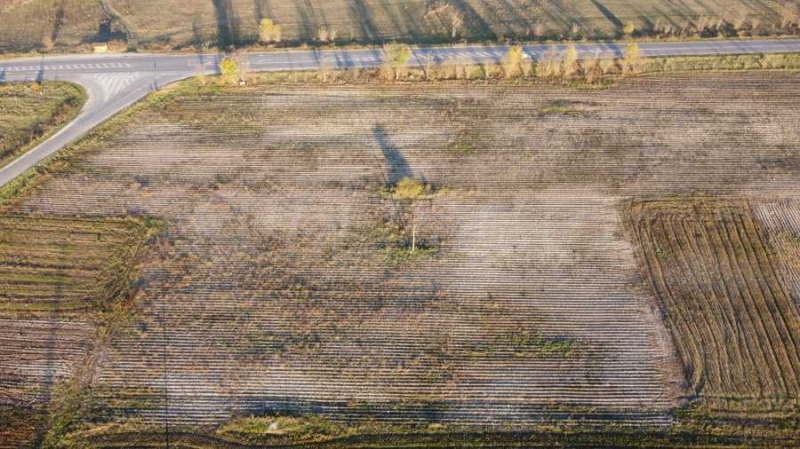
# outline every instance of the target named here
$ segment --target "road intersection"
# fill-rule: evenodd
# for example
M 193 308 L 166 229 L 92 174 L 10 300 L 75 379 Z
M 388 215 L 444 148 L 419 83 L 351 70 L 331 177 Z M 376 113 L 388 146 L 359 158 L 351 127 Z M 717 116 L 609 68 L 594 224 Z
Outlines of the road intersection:
M 0 170 L 0 188 L 84 134 L 161 86 L 202 73 L 217 74 L 221 54 L 178 54 L 174 55 L 125 53 L 127 54 L 75 55 L 17 59 L 0 61 L 0 82 L 27 81 L 70 81 L 83 86 L 87 91 L 88 99 L 80 114 L 53 136 Z M 314 70 L 323 67 L 343 69 L 348 68 L 375 68 L 383 62 L 381 51 L 376 49 L 341 49 L 337 50 L 291 50 L 248 54 L 250 70 L 258 72 Z M 712 40 L 677 42 L 648 42 L 639 44 L 642 56 L 678 56 L 789 53 L 800 52 L 800 39 L 769 39 L 765 40 Z M 409 65 L 421 66 L 431 62 L 439 64 L 460 63 L 492 63 L 501 61 L 508 48 L 504 46 L 479 46 L 417 48 L 413 50 Z M 628 44 L 624 42 L 584 43 L 575 44 L 580 57 L 611 55 L 620 56 Z M 524 53 L 535 59 L 554 48 L 558 52 L 566 51 L 567 45 L 529 45 L 524 47 Z

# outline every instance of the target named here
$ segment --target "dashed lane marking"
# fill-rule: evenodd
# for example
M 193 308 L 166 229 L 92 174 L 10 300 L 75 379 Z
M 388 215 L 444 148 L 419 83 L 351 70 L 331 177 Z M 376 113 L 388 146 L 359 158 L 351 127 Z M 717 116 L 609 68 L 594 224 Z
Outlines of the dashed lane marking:
M 115 62 L 108 62 L 106 63 L 72 64 L 47 64 L 43 66 L 39 65 L 13 66 L 2 68 L 0 69 L 9 72 L 27 72 L 43 70 L 45 71 L 60 70 L 92 70 L 119 69 L 130 68 L 133 66 L 129 63 Z

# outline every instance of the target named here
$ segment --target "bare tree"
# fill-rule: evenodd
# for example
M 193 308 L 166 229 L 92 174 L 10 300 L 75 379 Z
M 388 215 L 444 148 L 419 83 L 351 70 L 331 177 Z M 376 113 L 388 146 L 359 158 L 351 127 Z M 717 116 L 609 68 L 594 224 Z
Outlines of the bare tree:
M 415 209 L 416 202 L 425 199 L 430 199 L 432 195 L 432 190 L 430 185 L 425 184 L 418 180 L 409 177 L 405 177 L 397 182 L 394 187 L 391 194 L 393 199 L 399 201 L 407 206 L 411 224 L 411 242 L 410 253 L 416 252 L 417 246 L 417 221 L 418 215 Z
M 425 78 L 429 81 L 433 79 L 433 72 L 434 66 L 436 65 L 436 61 L 435 56 L 431 53 L 426 53 L 424 57 L 424 65 L 423 67 Z
M 320 80 L 324 83 L 328 83 L 331 79 L 333 74 L 334 64 L 330 57 L 323 57 L 320 63 L 319 73 L 320 75 Z
M 560 73 L 560 64 L 561 64 L 557 50 L 551 46 L 545 54 L 539 59 L 535 72 L 537 77 L 542 78 L 556 78 Z
M 321 42 L 325 43 L 334 42 L 337 36 L 337 32 L 335 28 L 328 26 L 323 26 L 318 29 L 317 35 L 317 39 Z
M 586 80 L 589 84 L 593 84 L 603 77 L 603 70 L 601 66 L 600 58 L 599 53 L 595 53 L 593 57 L 585 61 L 584 62 L 584 73 Z
M 458 36 L 458 34 L 464 22 L 462 14 L 454 8 L 451 8 L 450 17 L 451 37 L 454 41 Z

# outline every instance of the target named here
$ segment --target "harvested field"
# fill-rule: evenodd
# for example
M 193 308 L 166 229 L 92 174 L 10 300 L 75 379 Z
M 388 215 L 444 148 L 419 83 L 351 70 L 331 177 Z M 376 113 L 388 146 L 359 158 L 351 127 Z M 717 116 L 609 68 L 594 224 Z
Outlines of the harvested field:
M 0 5 L 0 52 L 22 52 L 34 49 L 44 49 L 57 48 L 72 49 L 91 42 L 97 37 L 103 12 L 97 0 L 4 0 Z
M 133 269 L 147 229 L 132 220 L 114 220 L 51 218 L 17 215 L 2 215 L 0 219 L 0 361 L 0 417 L 12 423 L 0 447 L 13 447 L 42 435 L 41 418 L 53 397 L 55 386 L 71 382 L 86 362 L 92 349 L 98 346 L 98 326 L 108 328 L 108 320 L 102 316 L 116 309 L 129 293 Z
M 630 210 L 631 229 L 641 249 L 645 274 L 661 304 L 666 321 L 674 334 L 676 343 L 685 366 L 691 389 L 712 407 L 727 410 L 768 411 L 796 406 L 800 390 L 800 314 L 784 283 L 779 267 L 773 260 L 777 255 L 767 241 L 767 234 L 756 222 L 746 201 L 687 200 L 634 203 Z
M 681 355 L 660 318 L 657 299 L 642 278 L 619 206 L 631 197 L 666 197 L 704 191 L 709 197 L 745 198 L 758 210 L 778 201 L 798 201 L 798 75 L 793 73 L 687 75 L 624 81 L 620 86 L 587 90 L 535 83 L 534 85 L 256 86 L 242 89 L 187 88 L 137 113 L 122 133 L 95 145 L 13 209 L 22 214 L 106 216 L 125 214 L 159 217 L 170 224 L 154 257 L 142 270 L 141 315 L 120 329 L 105 351 L 91 386 L 94 415 L 103 419 L 137 417 L 150 425 L 219 425 L 238 415 L 311 415 L 358 421 L 379 417 L 382 422 L 527 428 L 545 422 L 666 426 L 672 423 L 671 410 L 685 403 L 687 392 Z M 780 253 L 752 260 L 733 252 L 742 270 L 774 268 L 742 285 L 765 288 L 787 273 Z M 433 187 L 428 198 L 402 205 L 386 194 L 387 185 L 407 175 L 423 179 Z M 783 354 L 790 363 L 776 363 L 770 373 L 787 373 L 792 362 L 780 330 L 763 354 Z M 404 257 L 409 219 L 424 252 Z M 796 215 L 787 215 L 764 232 L 797 229 Z M 739 395 L 745 380 L 704 385 L 723 395 L 727 384 Z M 795 387 L 786 377 L 769 385 L 776 398 Z M 794 283 L 771 298 L 787 308 Z
M 45 83 L 40 86 L 32 83 L 0 83 L 0 168 L 28 149 L 43 136 L 51 132 L 70 120 L 80 109 L 85 99 L 82 89 L 77 86 L 66 83 Z
M 517 0 L 249 0 L 106 0 L 102 2 L 83 0 L 9 0 L 0 7 L 0 51 L 23 51 L 44 47 L 69 48 L 101 38 L 100 21 L 104 18 L 115 18 L 110 31 L 111 37 L 122 38 L 128 31 L 133 45 L 165 49 L 205 43 L 228 45 L 232 43 L 251 44 L 257 40 L 259 20 L 269 17 L 282 27 L 283 42 L 293 45 L 303 43 L 320 43 L 320 31 L 324 30 L 326 38 L 341 43 L 378 43 L 390 40 L 422 43 L 516 39 L 609 38 L 621 36 L 626 24 L 631 21 L 637 34 L 671 37 L 694 36 L 762 35 L 780 32 L 795 33 L 800 22 L 800 7 L 796 0 L 767 0 L 756 3 L 739 0 L 664 2 L 653 1 L 589 0 L 572 1 L 552 0 L 527 1 Z

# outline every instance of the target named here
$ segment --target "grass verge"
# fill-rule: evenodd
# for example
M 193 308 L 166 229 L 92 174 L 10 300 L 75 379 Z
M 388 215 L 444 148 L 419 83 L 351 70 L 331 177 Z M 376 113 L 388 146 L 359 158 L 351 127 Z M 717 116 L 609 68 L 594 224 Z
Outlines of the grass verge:
M 579 448 L 688 448 L 795 447 L 800 442 L 791 425 L 768 428 L 744 422 L 733 424 L 686 422 L 667 429 L 654 427 L 633 429 L 622 426 L 609 426 L 598 428 L 565 425 L 549 427 L 545 426 L 521 430 L 473 429 L 439 424 L 421 424 L 414 426 L 389 425 L 376 422 L 364 422 L 356 424 L 339 423 L 317 416 L 297 417 L 275 416 L 235 418 L 219 428 L 197 429 L 174 427 L 169 431 L 169 444 L 200 448 L 256 448 L 261 447 L 294 448 L 306 447 L 325 448 L 507 448 L 511 447 L 530 448 L 572 447 Z M 63 440 L 63 448 L 105 448 L 139 445 L 150 447 L 165 447 L 167 434 L 163 426 L 148 426 L 136 421 L 122 423 L 108 424 L 88 428 L 72 433 Z
M 80 111 L 86 100 L 86 94 L 83 88 L 75 84 L 60 82 L 47 82 L 40 85 L 36 83 L 0 83 L 0 168 L 5 166 L 55 133 L 64 125 L 74 119 Z

